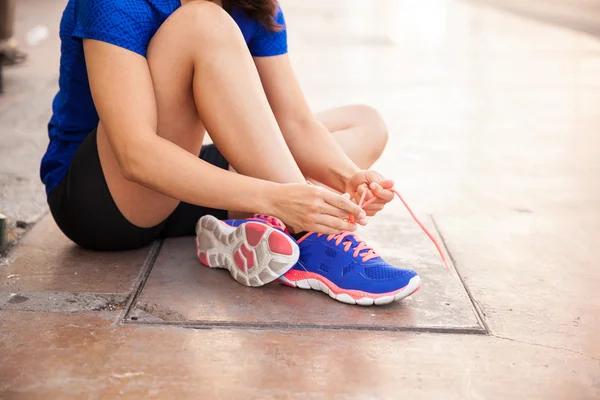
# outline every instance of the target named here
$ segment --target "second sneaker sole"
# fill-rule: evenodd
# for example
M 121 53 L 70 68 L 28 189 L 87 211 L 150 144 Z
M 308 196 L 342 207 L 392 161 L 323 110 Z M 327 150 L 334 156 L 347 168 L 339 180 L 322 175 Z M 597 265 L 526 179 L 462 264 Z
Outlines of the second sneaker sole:
M 295 241 L 283 232 L 265 224 L 253 221 L 246 222 L 237 227 L 230 226 L 212 216 L 206 215 L 199 220 L 196 227 L 196 243 L 197 255 L 201 263 L 210 268 L 223 268 L 228 270 L 234 279 L 246 286 L 259 287 L 275 280 L 292 268 L 299 258 L 299 248 Z

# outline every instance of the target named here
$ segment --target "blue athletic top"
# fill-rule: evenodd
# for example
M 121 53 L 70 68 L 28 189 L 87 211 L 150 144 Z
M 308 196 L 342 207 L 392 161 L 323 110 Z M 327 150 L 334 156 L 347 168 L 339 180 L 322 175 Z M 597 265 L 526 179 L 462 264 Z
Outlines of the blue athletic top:
M 68 0 L 60 25 L 61 51 L 59 90 L 52 104 L 53 114 L 48 126 L 50 143 L 41 163 L 40 175 L 48 194 L 66 175 L 74 153 L 87 135 L 97 127 L 99 118 L 92 99 L 85 63 L 82 39 L 87 38 L 111 43 L 139 54 L 145 57 L 149 42 L 162 23 L 181 5 L 179 0 Z M 256 57 L 280 55 L 287 53 L 287 38 L 283 13 L 280 8 L 275 20 L 285 28 L 277 32 L 270 31 L 257 21 L 253 20 L 241 8 L 234 8 L 231 13 L 243 34 L 251 54 Z

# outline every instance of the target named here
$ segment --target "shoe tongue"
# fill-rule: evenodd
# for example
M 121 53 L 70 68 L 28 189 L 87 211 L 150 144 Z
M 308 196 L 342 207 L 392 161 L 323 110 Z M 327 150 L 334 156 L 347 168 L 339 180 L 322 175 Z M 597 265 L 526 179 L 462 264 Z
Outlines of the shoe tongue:
M 352 248 L 356 247 L 359 243 L 359 242 L 354 234 L 348 234 L 350 235 L 346 236 L 343 238 L 341 243 L 343 244 L 347 242 L 351 242 L 352 243 L 351 248 Z

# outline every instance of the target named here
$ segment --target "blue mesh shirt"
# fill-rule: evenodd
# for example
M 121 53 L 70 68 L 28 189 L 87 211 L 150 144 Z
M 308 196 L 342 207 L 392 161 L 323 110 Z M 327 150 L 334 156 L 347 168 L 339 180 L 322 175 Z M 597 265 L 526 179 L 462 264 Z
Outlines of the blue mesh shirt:
M 92 39 L 109 43 L 132 51 L 145 57 L 149 42 L 162 23 L 181 5 L 179 0 L 69 0 L 63 14 L 60 25 L 61 53 L 59 84 L 59 90 L 53 101 L 52 108 L 53 113 L 48 128 L 50 142 L 47 151 L 42 160 L 40 174 L 48 194 L 66 175 L 74 153 L 87 135 L 97 127 L 99 118 L 92 99 L 85 63 L 82 39 Z M 242 9 L 234 8 L 231 13 L 233 18 L 237 22 L 252 55 L 258 57 L 279 55 L 287 53 L 287 37 L 285 28 L 278 32 L 270 31 L 257 21 L 251 19 Z M 276 19 L 279 24 L 285 27 L 285 20 L 280 8 Z

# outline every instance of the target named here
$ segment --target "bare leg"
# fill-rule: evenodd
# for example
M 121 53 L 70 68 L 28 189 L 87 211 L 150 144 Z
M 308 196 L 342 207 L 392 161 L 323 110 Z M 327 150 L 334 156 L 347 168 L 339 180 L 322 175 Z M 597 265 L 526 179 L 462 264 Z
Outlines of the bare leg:
M 388 136 L 387 128 L 384 122 L 376 110 L 368 106 L 362 105 L 350 105 L 333 109 L 318 113 L 315 117 L 329 130 L 348 156 L 362 169 L 368 169 L 381 155 L 387 142 Z
M 325 125 L 349 157 L 362 169 L 368 169 L 381 155 L 387 142 L 388 136 L 387 127 L 378 112 L 374 109 L 365 105 L 349 105 L 324 111 L 316 114 L 315 118 Z M 239 219 L 250 217 L 248 213 L 229 211 L 229 218 Z M 317 182 L 312 182 L 316 184 L 323 185 Z
M 233 167 L 241 174 L 278 182 L 306 182 L 286 144 L 271 110 L 252 59 L 237 25 L 223 9 L 209 2 L 190 2 L 174 13 L 163 25 L 152 40 L 148 50 L 148 60 L 156 93 L 158 116 L 158 134 L 194 154 L 199 154 L 205 130 L 209 129 L 212 139 Z M 98 130 L 98 151 L 110 191 L 119 209 L 128 220 L 141 227 L 153 226 L 164 220 L 178 205 L 178 201 L 126 180 L 122 175 L 101 125 Z

